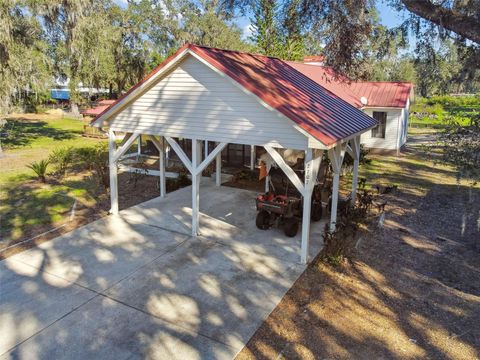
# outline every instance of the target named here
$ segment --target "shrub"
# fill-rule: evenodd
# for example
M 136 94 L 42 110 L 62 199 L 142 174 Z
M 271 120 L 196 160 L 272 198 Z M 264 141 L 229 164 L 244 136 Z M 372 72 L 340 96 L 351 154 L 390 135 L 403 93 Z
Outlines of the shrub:
M 110 188 L 109 175 L 109 160 L 108 145 L 104 143 L 100 143 L 93 147 L 90 154 L 91 156 L 88 163 L 91 167 L 96 175 L 97 181 L 106 189 Z
M 324 241 L 324 246 L 320 255 L 320 259 L 334 266 L 340 264 L 342 260 L 349 257 L 353 251 L 357 243 L 359 230 L 367 226 L 372 221 L 371 211 L 373 200 L 373 195 L 370 190 L 366 190 L 366 184 L 365 179 L 360 179 L 358 185 L 357 198 L 355 204 L 339 208 L 335 232 L 330 230 L 328 222 L 325 226 L 325 230 L 323 235 Z
M 73 163 L 75 158 L 75 151 L 73 147 L 62 147 L 56 149 L 52 151 L 49 157 L 49 162 L 53 164 L 55 168 L 55 173 L 59 176 L 64 176 Z
M 91 146 L 89 147 L 85 147 L 77 148 L 75 151 L 75 159 L 76 163 L 79 167 L 84 169 L 93 170 L 93 163 L 92 159 L 94 159 L 98 150 L 95 147 Z
M 37 161 L 27 165 L 27 167 L 33 170 L 41 182 L 45 183 L 46 181 L 46 175 L 49 162 L 48 160 L 40 160 L 42 161 Z

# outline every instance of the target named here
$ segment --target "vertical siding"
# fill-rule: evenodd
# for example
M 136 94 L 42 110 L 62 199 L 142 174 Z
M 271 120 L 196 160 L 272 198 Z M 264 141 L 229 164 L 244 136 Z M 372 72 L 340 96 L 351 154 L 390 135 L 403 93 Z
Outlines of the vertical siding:
M 294 123 L 277 112 L 265 108 L 257 99 L 241 90 L 227 78 L 217 73 L 193 57 L 189 56 L 171 72 L 145 93 L 124 109 L 111 120 L 110 127 L 115 130 L 132 132 L 137 131 L 148 134 L 161 134 L 174 137 L 195 138 L 241 144 L 264 145 L 297 149 L 305 149 L 307 145 L 307 137 L 294 128 Z
M 397 149 L 399 140 L 399 121 L 402 114 L 401 109 L 365 109 L 365 113 L 373 117 L 373 111 L 380 111 L 387 112 L 387 118 L 386 125 L 385 138 L 371 138 L 371 131 L 368 131 L 361 135 L 361 143 L 370 148 L 393 150 Z

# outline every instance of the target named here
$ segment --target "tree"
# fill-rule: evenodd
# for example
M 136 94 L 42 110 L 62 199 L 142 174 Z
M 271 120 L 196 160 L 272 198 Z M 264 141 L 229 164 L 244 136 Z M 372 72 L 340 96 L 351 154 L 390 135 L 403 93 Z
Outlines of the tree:
M 41 15 L 49 35 L 51 42 L 55 48 L 65 48 L 64 59 L 57 59 L 57 65 L 66 60 L 66 75 L 69 79 L 70 100 L 71 110 L 74 115 L 79 115 L 78 108 L 78 103 L 80 99 L 78 91 L 80 69 L 85 58 L 85 52 L 80 51 L 81 37 L 86 28 L 86 24 L 80 25 L 84 19 L 99 8 L 94 6 L 94 0 L 43 0 L 39 1 L 32 1 L 32 7 L 37 14 Z M 96 5 L 102 5 L 97 2 Z
M 276 0 L 257 0 L 253 6 L 254 17 L 251 19 L 253 32 L 249 39 L 255 44 L 255 51 L 264 54 L 268 56 L 272 56 L 287 60 L 302 60 L 305 54 L 305 47 L 303 31 L 296 7 L 299 0 L 292 0 L 284 4 L 282 10 Z
M 189 43 L 193 43 L 204 46 L 215 47 L 233 50 L 248 50 L 247 44 L 241 39 L 242 31 L 240 28 L 230 21 L 230 16 L 221 5 L 218 0 L 205 0 L 198 3 L 190 3 L 182 8 L 182 21 L 183 25 L 180 25 L 177 34 L 177 40 L 180 44 Z
M 401 3 L 412 13 L 421 18 L 429 21 L 440 27 L 455 33 L 480 45 L 480 2 L 477 0 L 451 1 L 445 1 L 439 2 L 428 0 L 401 0 Z
M 366 60 L 362 53 L 364 44 L 374 35 L 375 27 L 375 19 L 371 15 L 375 10 L 376 0 L 300 0 L 296 6 L 298 17 L 301 18 L 309 32 L 315 35 L 315 40 L 323 45 L 322 51 L 328 63 L 339 71 L 347 73 L 357 68 Z M 438 2 L 431 0 L 414 1 L 406 0 L 392 0 L 388 2 L 398 10 L 404 10 L 412 14 L 399 29 L 406 39 L 409 32 L 413 32 L 417 37 L 428 37 L 434 32 L 458 38 L 462 40 L 467 39 L 473 42 L 480 43 L 480 4 L 478 0 L 451 1 Z M 251 0 L 225 0 L 231 9 L 246 8 L 251 5 Z M 427 35 L 423 30 L 430 25 L 430 30 Z
M 47 47 L 40 24 L 27 10 L 22 2 L 10 0 L 0 2 L 0 115 L 8 113 L 15 99 L 19 99 L 33 93 L 46 89 L 50 79 L 51 63 L 46 54 Z
M 267 56 L 276 56 L 280 45 L 280 41 L 278 27 L 278 20 L 276 14 L 278 7 L 275 0 L 257 0 L 254 5 L 253 10 L 254 16 L 251 20 L 252 32 L 250 39 L 255 45 L 255 50 Z

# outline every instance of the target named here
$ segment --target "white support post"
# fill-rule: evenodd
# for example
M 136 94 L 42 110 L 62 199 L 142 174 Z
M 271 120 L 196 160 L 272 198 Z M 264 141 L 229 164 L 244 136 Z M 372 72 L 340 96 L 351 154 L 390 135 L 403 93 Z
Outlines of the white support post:
M 141 156 L 142 144 L 142 137 L 143 136 L 139 135 L 137 141 L 138 141 L 137 144 L 137 156 Z
M 199 181 L 200 175 L 195 173 L 195 171 L 191 172 L 192 180 L 192 236 L 198 236 L 199 218 Z M 199 163 L 199 156 L 198 152 L 202 150 L 197 139 L 192 139 L 192 169 L 196 170 Z
M 255 145 L 251 145 L 250 148 L 250 170 L 254 170 L 255 162 Z
M 116 147 L 115 138 L 115 134 L 113 130 L 109 128 L 109 164 L 110 186 L 110 191 L 111 205 L 110 214 L 118 214 L 119 209 L 118 200 L 118 187 L 117 168 L 117 164 L 115 159 Z
M 334 232 L 336 228 L 337 214 L 338 201 L 339 191 L 339 182 L 340 176 L 339 172 L 334 172 L 333 181 L 332 191 L 332 195 L 331 199 L 332 199 L 331 209 L 330 230 L 330 231 Z
M 216 157 L 216 186 L 221 186 L 221 151 Z
M 165 162 L 164 160 L 165 156 L 165 141 L 163 137 L 160 137 L 160 140 L 155 137 L 150 135 L 149 138 L 157 149 L 159 153 L 159 172 L 160 180 L 159 178 L 160 195 L 161 197 L 165 197 L 166 189 L 166 185 Z
M 165 141 L 162 135 L 161 140 L 161 148 L 159 151 L 159 161 L 160 181 L 159 179 L 160 195 L 161 197 L 165 197 L 166 193 L 166 186 L 165 165 L 165 150 L 164 145 L 165 147 Z
M 335 231 L 337 218 L 337 214 L 339 191 L 339 186 L 341 166 L 342 166 L 344 156 L 347 148 L 347 144 L 337 144 L 334 148 L 329 150 L 328 154 L 330 159 L 334 174 L 333 178 L 333 182 L 331 198 L 331 208 L 330 231 Z
M 304 186 L 305 190 L 303 194 L 303 204 L 302 227 L 301 257 L 301 263 L 305 265 L 308 261 L 309 244 L 310 228 L 311 208 L 312 188 L 311 183 L 315 181 L 313 177 L 313 163 L 312 159 L 313 157 L 311 148 L 308 148 L 305 152 L 304 168 L 305 172 Z
M 270 176 L 267 174 L 265 177 L 265 193 L 268 193 L 269 192 L 269 188 Z
M 355 206 L 358 183 L 359 157 L 360 159 L 360 136 L 358 136 L 351 140 L 352 146 L 352 150 L 354 162 L 352 180 L 352 181 L 351 204 Z
M 205 140 L 204 143 L 204 153 L 205 159 L 208 155 L 208 140 Z

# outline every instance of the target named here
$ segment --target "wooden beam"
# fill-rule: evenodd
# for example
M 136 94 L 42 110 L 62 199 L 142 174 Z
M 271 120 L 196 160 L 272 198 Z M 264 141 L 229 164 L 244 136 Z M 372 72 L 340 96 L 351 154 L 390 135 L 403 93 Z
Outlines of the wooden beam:
M 359 168 L 360 148 L 360 136 L 358 136 L 351 140 L 353 146 L 352 148 L 353 152 L 354 164 L 353 169 L 352 182 L 351 203 L 353 205 L 355 205 L 358 185 L 358 172 Z
M 311 203 L 312 191 L 309 190 L 314 187 L 310 185 L 315 181 L 313 176 L 313 172 L 312 159 L 313 156 L 311 147 L 305 151 L 304 167 L 305 171 L 304 175 L 305 175 L 304 183 L 305 181 L 305 190 L 303 196 L 303 204 L 302 227 L 301 254 L 301 263 L 305 265 L 308 261 L 309 246 L 311 211 Z
M 227 145 L 227 143 L 219 143 L 215 148 L 198 166 L 195 170 L 195 175 L 201 174 L 201 173 L 216 157 Z
M 303 195 L 305 190 L 304 186 L 302 182 L 297 175 L 285 161 L 281 155 L 271 146 L 264 146 L 264 147 L 277 164 L 287 176 L 300 193 Z
M 199 220 L 199 186 L 200 182 L 199 181 L 200 176 L 192 170 L 192 236 L 198 236 Z M 200 144 L 197 139 L 192 139 L 192 168 L 196 169 L 199 162 L 199 152 L 201 152 L 201 148 Z
M 255 164 L 255 156 L 256 152 L 255 149 L 255 145 L 251 145 L 250 148 L 250 170 L 254 170 Z
M 221 164 L 222 166 L 221 152 L 219 152 L 216 157 L 216 186 L 221 186 Z
M 133 133 L 123 144 L 123 141 L 122 140 L 123 145 L 116 150 L 114 154 L 113 159 L 116 163 L 124 153 L 130 148 L 133 143 L 138 137 L 141 134 L 137 133 Z
M 178 156 L 188 170 L 192 175 L 193 177 L 193 172 L 192 163 L 181 147 L 179 145 L 173 138 L 165 136 L 166 137 L 164 137 Z M 193 142 L 192 144 L 192 153 L 193 151 Z
M 118 191 L 117 164 L 115 158 L 116 146 L 115 139 L 115 135 L 113 129 L 109 129 L 109 166 L 110 188 L 110 197 L 111 203 L 110 214 L 118 214 L 119 210 L 118 199 Z

